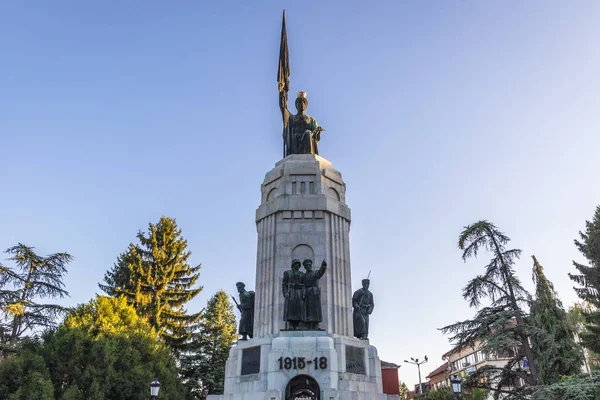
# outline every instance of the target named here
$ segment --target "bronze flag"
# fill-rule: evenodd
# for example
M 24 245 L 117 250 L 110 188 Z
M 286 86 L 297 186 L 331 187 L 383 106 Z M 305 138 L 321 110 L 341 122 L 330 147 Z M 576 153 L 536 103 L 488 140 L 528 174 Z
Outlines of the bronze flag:
M 277 78 L 278 82 L 278 89 L 280 93 L 280 105 L 282 109 L 287 109 L 287 105 L 289 88 L 289 77 L 290 73 L 289 58 L 287 38 L 286 27 L 286 19 L 285 10 L 283 10 L 281 36 Z M 286 146 L 289 150 L 289 138 L 284 136 L 283 153 L 284 158 L 286 155 Z M 284 121 L 284 125 L 287 125 L 287 121 Z

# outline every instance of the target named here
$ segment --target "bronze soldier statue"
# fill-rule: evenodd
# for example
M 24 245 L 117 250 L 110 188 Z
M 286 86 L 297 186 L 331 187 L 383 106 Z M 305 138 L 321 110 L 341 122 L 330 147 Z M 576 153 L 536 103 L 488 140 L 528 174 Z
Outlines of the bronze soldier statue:
M 368 339 L 369 321 L 369 317 L 373 310 L 374 306 L 373 297 L 372 293 L 368 290 L 370 283 L 369 279 L 362 279 L 362 288 L 357 290 L 353 295 L 352 302 L 354 311 L 353 312 L 354 336 L 360 339 Z
M 305 300 L 305 312 L 303 321 L 306 323 L 309 330 L 319 330 L 319 324 L 322 320 L 321 297 L 320 289 L 318 285 L 318 281 L 324 274 L 326 270 L 327 264 L 324 259 L 318 271 L 312 271 L 312 260 L 306 259 L 303 264 L 307 272 L 305 274 L 305 285 L 306 289 Z
M 299 260 L 296 259 L 292 261 L 291 270 L 285 271 L 283 276 L 282 287 L 284 298 L 284 312 L 283 317 L 284 321 L 288 322 L 290 328 L 294 330 L 298 328 L 298 324 L 302 321 L 304 314 L 304 306 L 303 301 L 305 296 L 304 273 L 300 271 L 301 264 Z
M 251 339 L 253 336 L 254 310 L 254 291 L 245 291 L 245 284 L 239 281 L 236 285 L 239 295 L 240 303 L 236 305 L 241 314 L 238 333 L 243 336 L 241 340 L 248 340 L 248 335 Z

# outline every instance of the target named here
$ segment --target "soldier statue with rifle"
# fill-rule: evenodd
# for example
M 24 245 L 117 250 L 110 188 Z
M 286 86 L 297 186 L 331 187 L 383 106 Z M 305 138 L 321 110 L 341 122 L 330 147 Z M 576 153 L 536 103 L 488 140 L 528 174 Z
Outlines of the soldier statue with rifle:
M 241 314 L 238 333 L 243 336 L 241 340 L 248 340 L 248 337 L 253 338 L 254 309 L 254 291 L 245 291 L 245 284 L 239 281 L 236 285 L 239 295 L 240 302 L 238 303 L 235 298 L 231 296 Z
M 370 280 L 368 279 L 362 279 L 362 288 L 357 290 L 353 295 L 352 299 L 353 309 L 354 336 L 360 339 L 368 339 L 369 321 L 369 317 L 372 312 L 374 307 L 373 296 L 369 290 Z

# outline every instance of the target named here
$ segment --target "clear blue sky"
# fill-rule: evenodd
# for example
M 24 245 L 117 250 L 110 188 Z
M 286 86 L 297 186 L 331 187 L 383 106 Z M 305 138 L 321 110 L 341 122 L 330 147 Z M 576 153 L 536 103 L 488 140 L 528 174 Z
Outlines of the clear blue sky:
M 64 304 L 86 302 L 99 291 L 97 283 L 138 231 L 163 215 L 176 217 L 191 250 L 193 263 L 202 263 L 203 294 L 189 306 L 193 312 L 203 308 L 209 295 L 222 288 L 233 294 L 236 280 L 254 283 L 256 252 L 255 210 L 259 203 L 262 178 L 281 156 L 281 121 L 277 104 L 276 77 L 281 10 L 287 8 L 292 92 L 307 90 L 310 113 L 326 130 L 320 145 L 321 154 L 341 171 L 348 186 L 347 201 L 352 210 L 351 253 L 355 289 L 370 269 L 376 304 L 370 338 L 384 360 L 401 363 L 404 358 L 430 356 L 424 375 L 438 365 L 449 344 L 436 328 L 474 314 L 460 296 L 465 282 L 481 271 L 486 259 L 463 263 L 455 243 L 463 225 L 488 218 L 505 231 L 525 254 L 517 268 L 523 280 L 530 285 L 531 254 L 536 254 L 566 305 L 576 300 L 567 275 L 573 258 L 583 261 L 571 242 L 600 202 L 600 94 L 600 3 L 596 1 L 484 1 L 209 2 L 107 1 L 4 2 L 0 7 L 0 248 L 22 242 L 44 252 L 67 251 L 75 256 L 66 283 L 71 296 Z M 402 366 L 399 376 L 410 384 L 417 382 L 416 367 Z

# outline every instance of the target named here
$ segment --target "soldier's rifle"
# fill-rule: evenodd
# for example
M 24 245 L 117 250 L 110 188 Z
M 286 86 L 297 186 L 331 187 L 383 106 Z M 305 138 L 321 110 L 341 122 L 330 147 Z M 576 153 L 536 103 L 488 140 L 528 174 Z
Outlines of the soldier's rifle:
M 240 305 L 239 304 L 235 298 L 234 296 L 230 295 L 236 305 L 239 311 L 240 308 Z

